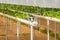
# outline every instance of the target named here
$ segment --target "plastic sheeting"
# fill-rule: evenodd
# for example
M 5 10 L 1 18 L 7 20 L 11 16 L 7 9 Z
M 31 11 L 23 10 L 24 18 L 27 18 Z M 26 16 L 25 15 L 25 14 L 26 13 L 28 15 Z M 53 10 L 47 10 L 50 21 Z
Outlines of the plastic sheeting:
M 56 8 L 60 8 L 60 0 L 0 0 L 0 3 L 5 3 L 16 4 L 23 5 L 36 6 L 43 7 Z

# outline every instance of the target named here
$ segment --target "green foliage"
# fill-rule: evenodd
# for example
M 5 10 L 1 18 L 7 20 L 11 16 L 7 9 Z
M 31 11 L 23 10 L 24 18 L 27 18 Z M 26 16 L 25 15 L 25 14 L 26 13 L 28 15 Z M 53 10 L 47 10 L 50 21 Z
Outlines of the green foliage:
M 16 16 L 16 17 L 19 16 L 19 17 L 21 18 L 22 16 L 21 15 L 24 15 L 17 12 L 13 12 L 7 9 L 13 9 L 18 11 L 29 12 L 29 13 L 38 13 L 39 15 L 43 15 L 43 16 L 50 16 L 51 17 L 57 18 L 60 19 L 60 9 L 57 8 L 43 8 L 43 7 L 37 7 L 37 6 L 16 5 L 16 4 L 4 4 L 4 3 L 0 3 L 0 12 L 2 12 L 10 15 L 9 15 Z M 24 17 L 26 17 L 26 15 L 24 14 L 25 16 Z M 17 14 L 20 14 L 20 15 Z M 21 16 L 21 17 L 20 17 Z
M 16 13 L 15 16 L 21 18 L 27 18 L 27 15 L 24 13 Z

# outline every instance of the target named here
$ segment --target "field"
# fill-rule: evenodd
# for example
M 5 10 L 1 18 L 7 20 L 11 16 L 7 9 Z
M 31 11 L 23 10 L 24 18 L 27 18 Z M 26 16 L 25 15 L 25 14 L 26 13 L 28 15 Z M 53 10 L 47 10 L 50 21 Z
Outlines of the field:
M 19 36 L 20 40 L 30 40 L 30 27 L 27 26 L 29 25 L 21 24 L 20 29 L 20 38 Z M 16 22 L 16 21 L 13 20 L 12 23 L 12 28 L 10 28 L 10 20 L 8 18 L 8 40 L 16 40 L 17 39 L 16 36 L 16 25 L 17 27 Z M 5 20 L 3 16 L 0 16 L 0 40 L 5 40 L 6 38 L 6 31 L 5 33 L 6 28 L 5 24 Z M 47 34 L 45 34 L 34 29 L 34 40 L 47 40 Z M 54 40 L 54 38 L 52 37 L 49 38 L 52 40 Z M 23 32 L 23 30 L 24 30 L 24 31 Z
M 28 14 L 29 17 L 33 16 L 29 14 L 30 13 L 36 14 L 39 15 L 45 16 L 49 17 L 47 16 L 52 17 L 59 19 L 60 19 L 60 9 L 56 8 L 58 9 L 54 8 L 45 8 L 33 6 L 20 5 L 10 4 L 6 4 L 0 3 L 0 12 L 5 13 L 3 14 L 7 14 L 13 16 L 17 18 L 21 18 L 26 19 L 28 18 L 26 13 L 29 13 Z M 39 24 L 37 25 L 41 24 L 40 23 L 42 24 L 40 26 L 37 26 L 37 28 L 34 27 L 34 40 L 47 40 L 47 33 L 46 24 L 46 20 L 41 18 L 41 20 L 38 20 Z M 8 26 L 7 24 L 8 28 L 8 40 L 16 40 L 17 39 L 16 34 L 16 30 L 17 22 L 14 20 L 12 20 L 12 27 L 10 27 L 10 19 L 8 17 Z M 21 23 L 20 30 L 20 38 L 19 36 L 20 40 L 30 40 L 30 27 L 28 27 L 28 25 Z M 6 28 L 6 24 L 5 26 L 6 22 L 4 21 L 6 21 L 3 16 L 0 16 L 0 40 L 5 40 L 6 36 L 6 31 L 5 33 Z M 54 25 L 55 25 L 53 21 L 51 21 L 50 24 L 50 40 L 55 40 L 54 35 L 55 37 L 54 32 Z M 59 23 L 56 22 L 56 26 L 58 26 L 56 27 L 57 31 L 56 29 L 57 33 L 56 31 L 57 35 L 56 33 L 57 36 L 57 38 L 56 36 L 57 40 L 60 40 L 59 33 L 58 35 L 59 31 L 58 33 L 58 28 Z M 13 10 L 17 10 L 15 11 L 11 11 Z M 10 10 L 11 8 L 12 10 Z M 40 19 L 40 18 L 39 17 L 39 19 Z M 42 22 L 40 22 L 40 21 L 41 21 Z

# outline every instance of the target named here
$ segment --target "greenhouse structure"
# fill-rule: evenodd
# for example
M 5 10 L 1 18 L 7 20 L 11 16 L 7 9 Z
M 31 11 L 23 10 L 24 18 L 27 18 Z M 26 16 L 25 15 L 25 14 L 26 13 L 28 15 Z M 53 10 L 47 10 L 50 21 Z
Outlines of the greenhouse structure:
M 0 40 L 60 40 L 60 0 L 0 0 Z

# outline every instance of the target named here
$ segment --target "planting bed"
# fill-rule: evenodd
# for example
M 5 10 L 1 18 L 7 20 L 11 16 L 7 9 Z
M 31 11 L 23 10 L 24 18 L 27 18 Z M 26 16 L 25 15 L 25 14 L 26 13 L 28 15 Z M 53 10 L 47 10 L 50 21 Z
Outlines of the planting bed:
M 12 28 L 10 30 L 10 21 L 8 17 L 8 40 L 16 40 L 17 39 L 16 36 L 16 31 L 17 25 L 16 27 L 17 22 L 14 20 L 12 20 Z M 30 27 L 27 26 L 29 25 L 21 24 L 20 29 L 20 40 L 30 40 Z M 6 21 L 3 16 L 0 16 L 0 40 L 5 40 L 6 36 L 5 29 L 6 31 L 5 27 L 6 28 L 5 24 L 6 24 L 5 20 Z M 45 34 L 41 32 L 34 29 L 34 40 L 47 40 L 47 34 Z M 52 38 L 50 35 L 50 40 L 55 40 L 53 36 Z M 45 23 L 45 22 L 44 21 L 44 23 Z

